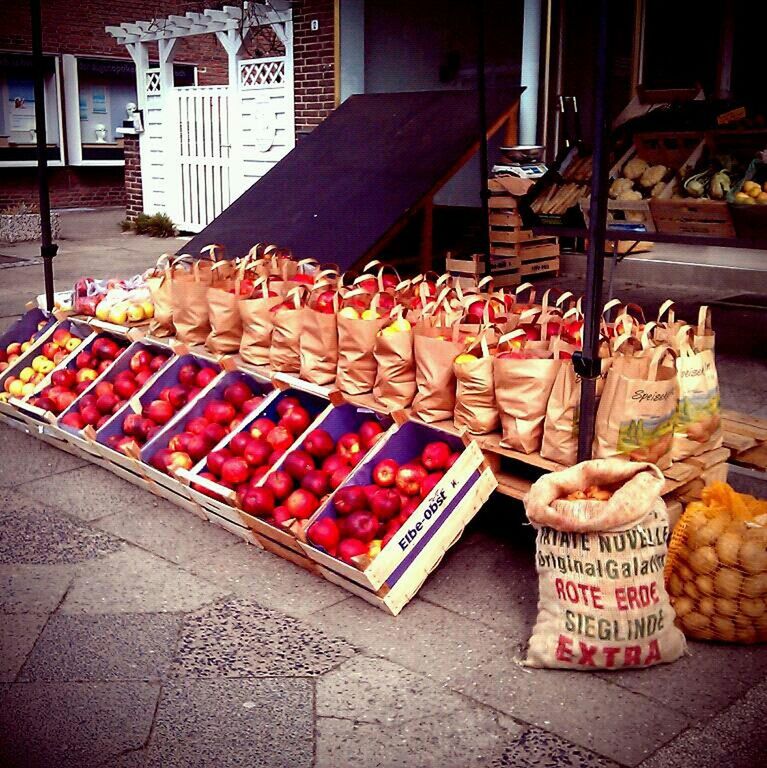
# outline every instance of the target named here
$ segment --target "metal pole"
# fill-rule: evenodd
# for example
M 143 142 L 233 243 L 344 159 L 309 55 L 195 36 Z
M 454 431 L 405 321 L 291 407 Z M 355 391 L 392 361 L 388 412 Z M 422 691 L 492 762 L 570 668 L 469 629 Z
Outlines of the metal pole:
M 487 172 L 488 162 L 487 127 L 486 96 L 485 67 L 485 0 L 478 0 L 477 5 L 477 56 L 478 100 L 479 129 L 480 133 L 479 156 L 480 194 L 482 213 L 482 232 L 481 241 L 485 255 L 484 274 L 490 274 L 489 206 L 489 196 Z
M 574 360 L 575 370 L 581 377 L 581 398 L 579 418 L 579 432 L 578 461 L 591 458 L 595 429 L 596 407 L 596 380 L 601 372 L 601 363 L 599 359 L 599 336 L 601 312 L 603 305 L 602 297 L 607 200 L 608 152 L 607 144 L 608 132 L 607 120 L 608 38 L 608 0 L 598 0 L 598 30 L 594 84 L 594 126 L 592 183 L 588 231 L 589 243 L 584 301 L 584 317 L 583 350 Z
M 53 258 L 56 254 L 58 246 L 52 243 L 50 216 L 50 204 L 47 171 L 47 147 L 44 81 L 44 63 L 43 56 L 40 0 L 30 0 L 34 78 L 35 114 L 38 173 L 39 204 L 41 223 L 41 254 L 43 261 L 47 310 L 52 311 L 54 306 Z

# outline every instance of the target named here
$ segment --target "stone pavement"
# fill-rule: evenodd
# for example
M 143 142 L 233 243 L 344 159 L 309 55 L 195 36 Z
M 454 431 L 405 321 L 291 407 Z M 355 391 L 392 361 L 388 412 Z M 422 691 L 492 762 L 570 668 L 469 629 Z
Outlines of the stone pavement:
M 535 617 L 537 597 L 532 535 L 519 505 L 499 497 L 488 504 L 409 606 L 396 619 L 278 557 L 256 548 L 84 461 L 0 424 L 0 765 L 6 767 L 274 766 L 487 767 L 605 766 L 754 768 L 766 763 L 767 653 L 764 648 L 691 643 L 689 655 L 677 663 L 644 671 L 590 674 L 525 669 L 519 665 Z M 82 216 L 57 265 L 62 287 L 86 271 L 98 276 L 135 272 L 149 264 L 169 244 L 107 232 L 93 245 L 93 216 Z M 722 358 L 724 403 L 767 416 L 761 361 Z M 0 269 L 0 314 L 3 327 L 41 283 L 39 265 Z

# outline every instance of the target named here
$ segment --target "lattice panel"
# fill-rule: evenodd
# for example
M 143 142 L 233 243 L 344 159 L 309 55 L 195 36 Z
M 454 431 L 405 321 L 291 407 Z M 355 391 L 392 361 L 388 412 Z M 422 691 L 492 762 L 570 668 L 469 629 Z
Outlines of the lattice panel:
M 244 61 L 240 63 L 240 88 L 244 90 L 250 89 L 273 88 L 283 87 L 285 80 L 285 61 L 283 57 L 278 59 L 265 59 Z
M 150 69 L 145 72 L 146 78 L 146 96 L 156 96 L 160 94 L 161 90 L 160 69 Z

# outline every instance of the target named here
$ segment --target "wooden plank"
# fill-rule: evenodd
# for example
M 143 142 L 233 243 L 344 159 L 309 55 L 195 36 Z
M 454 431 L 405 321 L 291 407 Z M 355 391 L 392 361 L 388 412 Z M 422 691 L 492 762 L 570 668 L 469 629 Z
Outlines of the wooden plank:
M 726 426 L 723 435 L 723 445 L 736 455 L 740 453 L 756 446 L 758 442 L 755 438 L 726 431 Z
M 722 409 L 721 416 L 725 423 L 732 422 L 749 425 L 767 430 L 767 419 L 754 416 L 741 412 L 730 409 Z
M 523 264 L 520 268 L 520 276 L 527 276 L 535 274 L 551 272 L 558 272 L 560 264 L 559 259 L 560 258 L 556 257 L 544 261 L 527 264 Z
M 736 434 L 752 438 L 760 442 L 767 440 L 767 430 L 761 427 L 756 425 L 733 422 L 729 422 L 724 424 L 724 429 L 731 434 Z
M 488 205 L 490 209 L 503 209 L 512 210 L 516 208 L 516 201 L 514 198 L 507 195 L 499 195 L 497 196 L 491 196 L 488 200 Z
M 730 457 L 731 453 L 729 449 L 722 447 L 695 456 L 689 457 L 685 462 L 696 465 L 703 469 L 707 469 L 713 466 L 727 461 Z
M 493 211 L 489 215 L 489 222 L 491 227 L 495 226 L 512 227 L 519 228 L 519 233 L 524 233 L 531 237 L 532 237 L 532 229 L 521 229 L 522 221 L 520 214 L 503 212 Z
M 550 243 L 538 244 L 534 243 L 521 249 L 520 254 L 523 263 L 530 262 L 537 259 L 556 257 L 560 256 L 560 251 L 558 243 Z
M 762 444 L 736 455 L 732 460 L 739 465 L 748 467 L 763 471 L 767 471 L 767 444 Z

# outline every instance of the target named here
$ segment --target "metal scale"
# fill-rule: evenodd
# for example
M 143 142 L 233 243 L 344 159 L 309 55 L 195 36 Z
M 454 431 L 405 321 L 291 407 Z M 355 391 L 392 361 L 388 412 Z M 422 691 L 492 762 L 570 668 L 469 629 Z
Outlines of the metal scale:
M 547 171 L 547 167 L 541 160 L 545 147 L 538 145 L 522 145 L 510 147 L 501 147 L 502 161 L 492 167 L 493 174 L 509 174 L 525 179 L 536 180 L 542 177 Z

